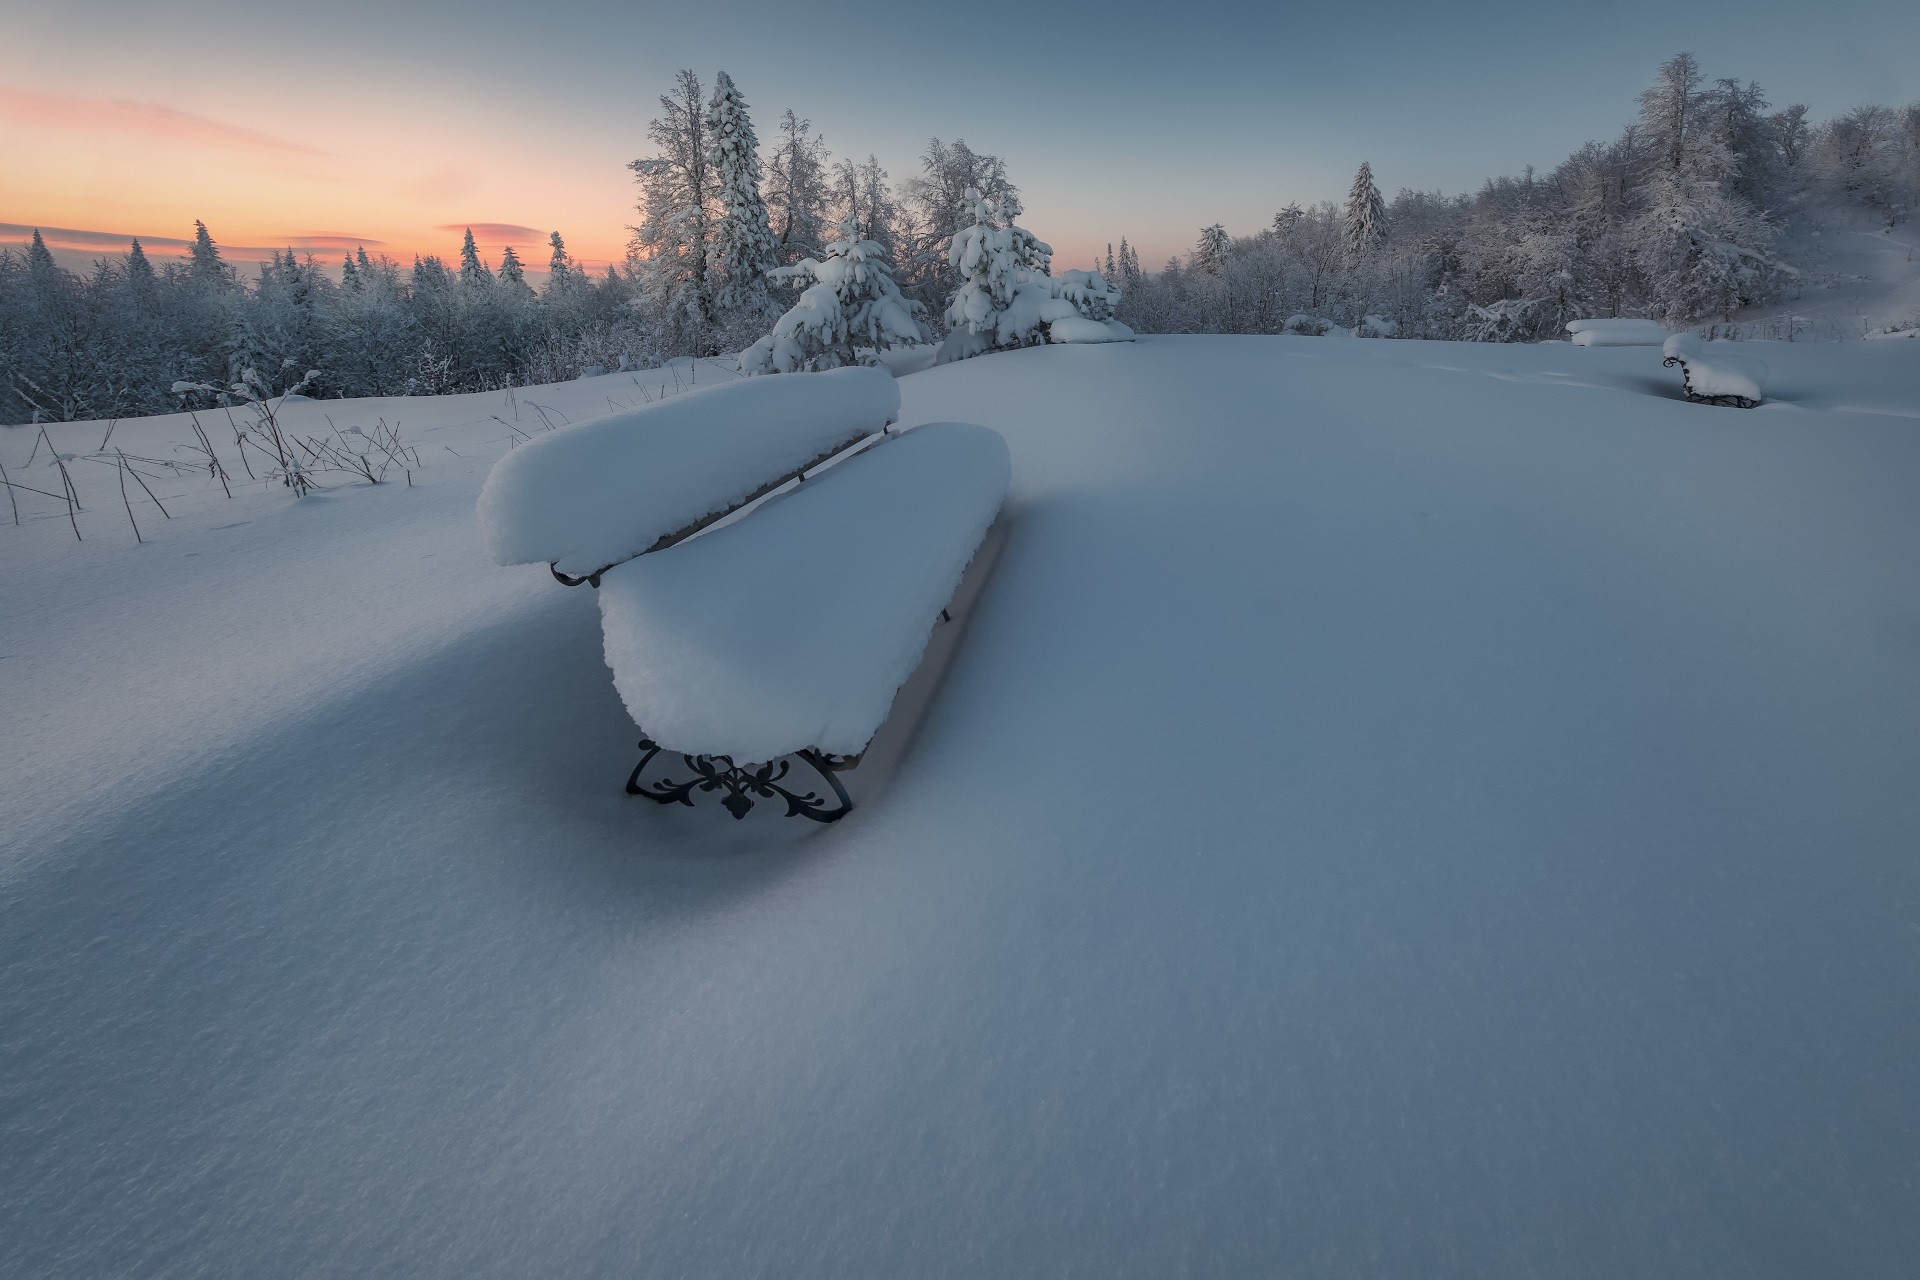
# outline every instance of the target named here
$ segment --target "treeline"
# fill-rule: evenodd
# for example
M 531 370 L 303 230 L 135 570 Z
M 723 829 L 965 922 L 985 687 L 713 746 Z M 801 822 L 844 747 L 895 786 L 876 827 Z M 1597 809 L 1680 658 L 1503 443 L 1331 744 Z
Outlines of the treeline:
M 1003 161 L 958 141 L 931 140 L 915 172 L 896 184 L 876 157 L 835 159 L 809 121 L 786 110 L 764 155 L 737 87 L 721 72 L 711 97 L 691 70 L 681 73 L 648 132 L 657 152 L 634 162 L 639 214 L 626 262 L 601 274 L 584 271 L 553 232 L 546 280 L 536 290 L 513 248 L 496 264 L 482 259 L 469 231 L 456 261 L 418 255 L 409 266 L 360 249 L 335 266 L 286 249 L 244 277 L 200 223 L 186 257 L 158 263 L 136 242 L 81 275 L 59 267 L 37 231 L 25 251 L 0 250 L 0 422 L 95 419 L 164 412 L 204 404 L 208 393 L 174 393 L 174 383 L 229 385 L 243 380 L 276 394 L 316 373 L 302 393 L 326 397 L 447 393 L 551 382 L 601 370 L 649 366 L 669 357 L 742 349 L 767 332 L 797 289 L 773 273 L 826 252 L 849 227 L 893 264 L 900 289 L 940 333 L 939 318 L 958 279 L 946 261 L 946 243 L 973 213 L 967 192 L 980 191 L 1010 221 L 1022 208 Z
M 1612 143 L 1589 143 L 1549 173 L 1491 180 L 1476 193 L 1456 197 L 1406 190 L 1384 202 L 1364 165 L 1346 205 L 1289 206 L 1257 234 L 1232 238 L 1218 225 L 1205 229 L 1194 251 L 1150 276 L 1119 269 L 1127 294 L 1119 315 L 1136 329 L 1152 332 L 1322 332 L 1332 326 L 1385 336 L 1517 341 L 1561 336 L 1565 320 L 1588 316 L 1645 316 L 1676 325 L 1729 318 L 1737 309 L 1778 299 L 1795 274 L 1775 251 L 1776 238 L 1795 211 L 1809 204 L 1849 205 L 1889 227 L 1904 221 L 1920 201 L 1920 107 L 1863 106 L 1815 127 L 1799 104 L 1774 111 L 1757 83 L 1706 79 L 1692 54 L 1680 54 L 1661 67 L 1654 85 L 1639 96 L 1639 118 Z

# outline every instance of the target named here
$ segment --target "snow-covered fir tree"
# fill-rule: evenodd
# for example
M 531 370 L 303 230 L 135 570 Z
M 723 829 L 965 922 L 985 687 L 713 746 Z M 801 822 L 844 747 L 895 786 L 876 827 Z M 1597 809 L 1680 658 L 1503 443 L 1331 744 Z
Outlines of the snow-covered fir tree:
M 1035 345 L 1047 341 L 1041 309 L 1054 297 L 1048 276 L 1052 248 L 1001 214 L 994 201 L 974 189 L 965 193 L 972 212 L 972 222 L 953 234 L 947 257 L 960 282 L 944 314 L 950 334 L 938 356 L 942 363 L 992 351 Z
M 705 122 L 718 210 L 713 226 L 714 307 L 717 321 L 723 326 L 762 325 L 773 310 L 766 274 L 774 267 L 777 249 L 761 192 L 761 171 L 757 140 L 744 99 L 727 72 L 717 72 Z
M 1230 243 L 1229 236 L 1221 224 L 1215 223 L 1202 230 L 1193 255 L 1192 265 L 1195 270 L 1211 275 L 1218 275 L 1225 267 Z
M 1356 174 L 1345 207 L 1343 224 L 1345 249 L 1350 261 L 1357 261 L 1367 253 L 1383 233 L 1386 216 L 1385 204 L 1374 180 L 1369 162 L 1363 160 Z
M 826 246 L 822 260 L 807 259 L 776 271 L 776 276 L 805 285 L 796 303 L 776 321 L 771 332 L 754 343 L 740 356 L 740 370 L 749 375 L 820 370 L 876 361 L 878 351 L 924 342 L 927 336 L 918 318 L 919 305 L 903 296 L 894 281 L 892 266 L 879 242 L 859 237 L 852 222 L 842 224 L 842 238 Z

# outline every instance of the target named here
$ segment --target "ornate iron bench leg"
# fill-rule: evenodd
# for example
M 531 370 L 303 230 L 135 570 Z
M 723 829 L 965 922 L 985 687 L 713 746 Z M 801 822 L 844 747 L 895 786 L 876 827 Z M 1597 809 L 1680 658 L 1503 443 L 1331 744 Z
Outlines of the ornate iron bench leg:
M 632 772 L 625 787 L 627 794 L 644 796 L 661 804 L 682 804 L 693 808 L 695 793 L 725 792 L 720 802 L 737 820 L 745 818 L 759 800 L 784 799 L 788 817 L 800 816 L 824 823 L 835 822 L 853 810 L 854 804 L 837 777 L 837 771 L 854 765 L 858 758 L 832 760 L 808 749 L 759 766 L 737 767 L 729 757 L 677 754 L 689 777 L 681 782 L 663 773 L 657 782 L 643 782 L 642 775 L 664 749 L 647 737 L 638 744 L 643 756 Z M 801 792 L 786 784 L 796 758 L 818 774 L 832 792 L 832 802 L 812 789 Z

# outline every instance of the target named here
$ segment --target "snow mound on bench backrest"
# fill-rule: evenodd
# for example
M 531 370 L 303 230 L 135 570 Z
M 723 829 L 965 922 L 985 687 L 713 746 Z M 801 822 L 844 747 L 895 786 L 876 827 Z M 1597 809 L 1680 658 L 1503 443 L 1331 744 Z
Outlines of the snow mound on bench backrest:
M 609 570 L 598 594 L 603 616 L 606 658 L 623 701 L 637 724 L 664 748 L 689 754 L 726 755 L 739 764 L 764 762 L 810 747 L 841 756 L 862 753 L 920 660 L 932 630 L 1004 500 L 1011 470 L 1006 443 L 988 427 L 941 422 L 907 431 L 821 472 L 741 521 Z
M 1661 346 L 1672 335 L 1657 322 L 1646 319 L 1606 318 L 1570 320 L 1565 326 L 1574 345 L 1602 347 L 1621 346 Z
M 641 409 L 568 426 L 513 449 L 496 463 L 481 493 L 477 509 L 492 555 L 499 565 L 553 561 L 561 571 L 581 576 L 637 554 L 705 516 L 736 506 L 760 487 L 841 445 L 880 430 L 898 417 L 900 398 L 895 379 L 884 369 L 852 367 L 825 372 L 745 380 L 689 392 Z
M 1679 333 L 1669 338 L 1663 346 L 1663 356 L 1684 360 L 1688 386 L 1695 394 L 1703 396 L 1736 396 L 1760 402 L 1769 376 L 1768 364 L 1759 359 L 1722 350 L 1725 344 L 1708 344 L 1692 333 Z

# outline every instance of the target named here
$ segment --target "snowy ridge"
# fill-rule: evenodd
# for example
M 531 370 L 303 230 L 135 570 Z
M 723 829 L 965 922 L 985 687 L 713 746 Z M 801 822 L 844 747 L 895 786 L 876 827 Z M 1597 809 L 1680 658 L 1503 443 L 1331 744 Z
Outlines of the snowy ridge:
M 659 539 L 742 502 L 768 482 L 896 421 L 900 402 L 895 378 L 884 369 L 848 368 L 826 372 L 724 384 L 542 435 L 502 457 L 489 476 L 478 501 L 479 518 L 496 564 L 551 562 L 562 572 L 585 575 L 649 549 Z
M 599 591 L 607 656 L 616 687 L 638 726 L 671 750 L 763 763 L 810 746 L 836 756 L 862 753 L 886 716 L 895 694 L 917 665 L 937 616 L 949 599 L 1004 498 L 1011 474 L 1007 445 L 996 432 L 971 424 L 938 422 L 882 442 L 775 498 L 742 521 L 607 571 Z

